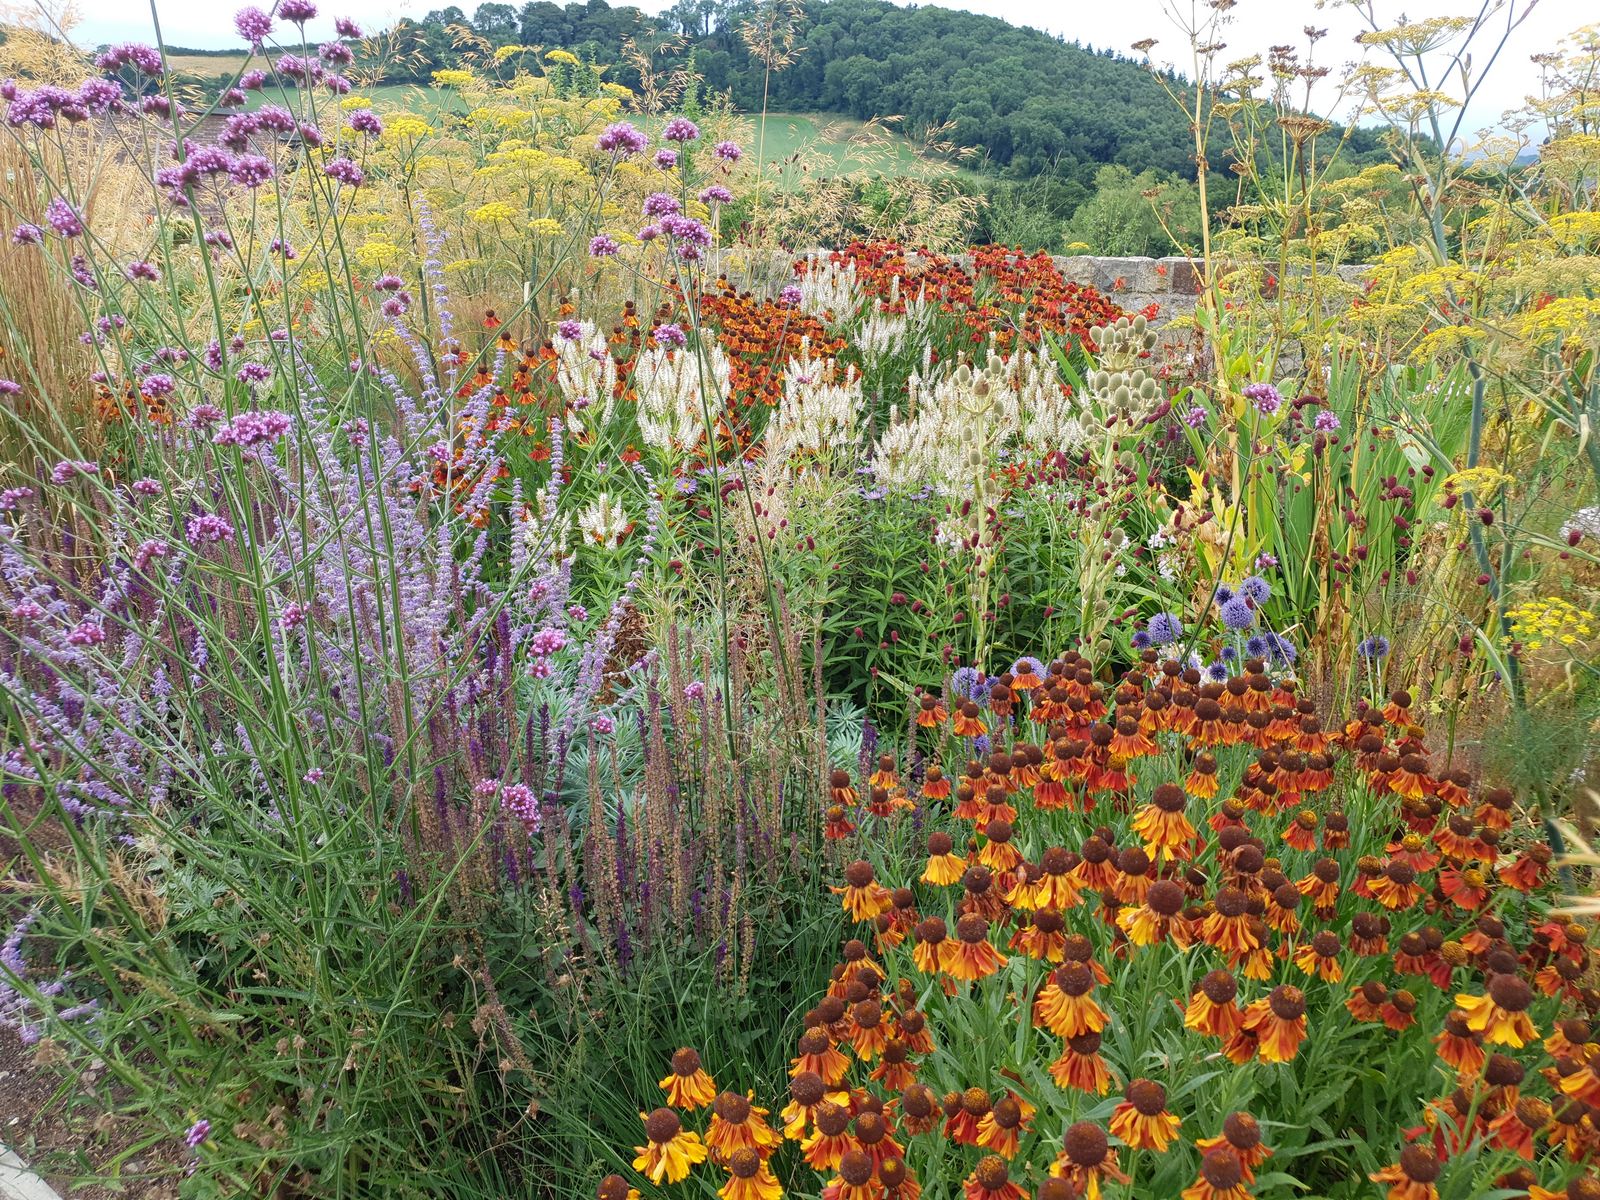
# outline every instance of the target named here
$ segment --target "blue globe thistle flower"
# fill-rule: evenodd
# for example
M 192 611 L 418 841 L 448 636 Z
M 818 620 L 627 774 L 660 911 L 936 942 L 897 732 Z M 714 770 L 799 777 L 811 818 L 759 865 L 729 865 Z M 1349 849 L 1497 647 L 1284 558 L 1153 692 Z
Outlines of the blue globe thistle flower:
M 1222 661 L 1214 661 L 1205 668 L 1205 674 L 1214 682 L 1226 682 L 1230 674 L 1228 667 Z
M 1237 650 L 1231 646 L 1224 646 L 1220 653 L 1220 657 L 1223 662 L 1230 663 L 1237 657 Z
M 973 738 L 973 756 L 980 759 L 986 758 L 991 751 L 992 745 L 990 737 L 986 734 L 980 734 Z
M 1247 639 L 1245 646 L 1245 653 L 1252 657 L 1265 657 L 1270 653 L 1271 647 L 1267 638 L 1260 635 L 1254 635 Z
M 1046 673 L 1046 667 L 1040 659 L 1025 654 L 1013 664 L 1013 674 L 1019 675 L 1024 673 L 1023 668 L 1035 676 L 1044 677 Z
M 1234 598 L 1235 594 L 1234 590 L 1227 584 L 1218 584 L 1213 593 L 1213 601 L 1216 605 L 1221 606 Z
M 1175 614 L 1163 612 L 1154 615 L 1148 623 L 1147 629 L 1151 639 L 1156 645 L 1167 645 L 1177 642 L 1182 638 L 1184 630 L 1181 622 Z
M 1251 628 L 1254 624 L 1256 614 L 1244 597 L 1234 596 L 1220 606 L 1220 615 L 1224 625 L 1230 630 L 1241 631 Z
M 1291 641 L 1272 631 L 1267 631 L 1263 636 L 1266 643 L 1268 656 L 1289 666 L 1293 666 L 1299 653 Z
M 1357 651 L 1360 657 L 1369 661 L 1377 661 L 1383 659 L 1390 653 L 1391 645 L 1388 639 L 1380 635 L 1371 635 L 1358 644 Z
M 950 678 L 950 690 L 953 695 L 965 700 L 975 701 L 981 706 L 986 705 L 988 688 L 983 686 L 980 672 L 969 666 L 955 669 Z
M 1243 580 L 1239 588 L 1239 594 L 1250 600 L 1258 607 L 1266 603 L 1272 595 L 1270 584 L 1258 575 L 1252 575 Z
M 1138 630 L 1132 635 L 1131 644 L 1134 649 L 1143 649 L 1152 646 L 1152 639 L 1150 634 L 1145 630 Z

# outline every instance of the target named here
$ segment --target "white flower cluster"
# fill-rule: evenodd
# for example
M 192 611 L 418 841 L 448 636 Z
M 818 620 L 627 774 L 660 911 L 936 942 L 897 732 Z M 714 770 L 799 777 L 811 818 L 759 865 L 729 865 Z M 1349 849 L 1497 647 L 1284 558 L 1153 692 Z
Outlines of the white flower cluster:
M 905 303 L 903 312 L 887 311 L 899 305 L 901 278 L 896 275 L 891 284 L 890 297 L 885 307 L 873 306 L 852 338 L 869 368 L 924 342 L 937 307 L 928 298 L 925 284 L 920 288 L 916 298 Z
M 804 314 L 839 323 L 853 319 L 862 306 L 863 296 L 857 280 L 857 272 L 854 259 L 840 265 L 819 252 L 813 252 L 807 259 L 807 268 L 799 283 L 800 295 L 799 308 Z
M 691 452 L 701 443 L 706 433 L 704 415 L 708 408 L 714 416 L 723 409 L 731 390 L 731 363 L 721 347 L 711 344 L 700 350 L 672 350 L 657 346 L 642 350 L 635 361 L 632 379 L 638 402 L 636 416 L 642 439 L 650 447 L 671 455 Z
M 513 536 L 518 544 L 516 552 L 533 561 L 542 555 L 557 563 L 570 561 L 572 555 L 570 544 L 573 521 L 571 514 L 561 514 L 550 484 L 537 489 L 521 510 L 521 519 L 513 525 Z
M 809 338 L 804 338 L 799 358 L 790 358 L 785 369 L 783 394 L 768 429 L 769 454 L 783 462 L 798 454 L 818 457 L 853 449 L 857 414 L 863 406 L 862 384 L 854 366 L 846 366 L 842 373 L 834 360 L 813 357 Z
M 563 424 L 570 433 L 581 434 L 598 430 L 608 422 L 612 413 L 618 372 L 616 364 L 609 352 L 606 340 L 593 323 L 581 322 L 579 335 L 574 338 L 557 337 L 554 342 L 557 357 L 556 372 L 557 385 L 568 406 Z
M 897 406 L 891 410 L 889 427 L 878 442 L 875 469 L 879 482 L 894 487 L 930 485 L 947 492 L 956 488 L 960 481 L 988 471 L 997 456 L 1014 451 L 1032 460 L 1049 453 L 1072 450 L 1087 440 L 1079 403 L 1063 391 L 1051 364 L 1035 351 L 1023 351 L 1006 360 L 992 349 L 984 366 L 977 369 L 966 363 L 930 383 L 920 373 L 910 376 L 908 409 L 903 418 Z
M 1176 582 L 1178 578 L 1178 567 L 1175 554 L 1167 550 L 1176 543 L 1174 537 L 1168 533 L 1166 527 L 1155 529 L 1146 539 L 1145 545 L 1153 554 L 1157 572 L 1162 579 L 1170 583 Z
M 595 497 L 588 507 L 578 517 L 578 528 L 587 539 L 600 546 L 615 546 L 620 544 L 632 527 L 625 508 L 618 499 L 613 498 L 607 491 L 602 490 Z

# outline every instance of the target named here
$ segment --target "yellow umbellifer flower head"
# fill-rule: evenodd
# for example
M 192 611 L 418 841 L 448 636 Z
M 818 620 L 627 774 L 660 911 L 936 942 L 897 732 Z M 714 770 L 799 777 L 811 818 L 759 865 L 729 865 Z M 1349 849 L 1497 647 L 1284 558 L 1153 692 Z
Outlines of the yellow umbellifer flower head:
M 367 268 L 378 267 L 398 259 L 400 254 L 399 248 L 393 243 L 375 240 L 367 242 L 356 248 L 354 256 L 358 264 Z
M 560 222 L 552 218 L 542 217 L 533 220 L 528 227 L 535 236 L 553 238 L 558 236 L 564 231 Z
M 383 136 L 384 141 L 396 141 L 408 138 L 416 138 L 424 136 L 432 132 L 432 128 L 426 120 L 413 114 L 401 114 L 385 115 Z
M 441 69 L 433 72 L 432 78 L 434 83 L 439 86 L 460 88 L 472 85 L 474 81 L 474 77 L 471 71 L 458 69 Z
M 491 201 L 480 206 L 472 212 L 471 219 L 475 224 L 488 225 L 503 221 L 511 221 L 515 215 L 515 210 L 510 203 L 502 201 Z
M 1510 640 L 1520 641 L 1530 650 L 1541 650 L 1547 645 L 1573 647 L 1595 635 L 1595 614 L 1577 606 L 1562 598 L 1552 596 L 1524 602 L 1508 610 L 1506 614 L 1511 626 Z

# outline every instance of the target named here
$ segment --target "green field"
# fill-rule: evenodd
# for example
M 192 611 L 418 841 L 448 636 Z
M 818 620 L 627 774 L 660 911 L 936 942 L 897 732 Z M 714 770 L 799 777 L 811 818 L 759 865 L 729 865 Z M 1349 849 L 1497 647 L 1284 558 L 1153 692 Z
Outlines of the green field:
M 242 51 L 235 54 L 200 54 L 168 53 L 166 57 L 168 68 L 175 74 L 193 76 L 208 80 L 223 75 L 230 75 L 239 70 L 248 59 Z
M 824 113 L 789 114 L 777 113 L 750 118 L 753 130 L 748 149 L 761 152 L 766 163 L 782 166 L 786 161 L 812 165 L 813 170 L 864 171 L 886 175 L 933 175 L 949 173 L 956 169 L 951 163 L 922 153 L 923 148 L 887 124 L 863 122 L 850 117 Z
M 746 142 L 747 154 L 761 154 L 767 169 L 796 179 L 849 172 L 898 177 L 909 176 L 930 177 L 959 173 L 967 169 L 901 132 L 892 122 L 866 122 L 847 116 L 829 113 L 774 113 L 747 117 L 750 128 Z M 442 109 L 462 111 L 462 99 L 450 90 L 409 84 L 381 84 L 359 88 L 356 94 L 369 98 L 377 111 L 406 111 L 432 118 Z M 243 57 L 180 55 L 168 59 L 174 71 L 209 81 L 242 65 Z M 281 101 L 272 89 L 250 93 L 249 108 Z M 646 130 L 661 124 L 661 118 L 633 117 Z

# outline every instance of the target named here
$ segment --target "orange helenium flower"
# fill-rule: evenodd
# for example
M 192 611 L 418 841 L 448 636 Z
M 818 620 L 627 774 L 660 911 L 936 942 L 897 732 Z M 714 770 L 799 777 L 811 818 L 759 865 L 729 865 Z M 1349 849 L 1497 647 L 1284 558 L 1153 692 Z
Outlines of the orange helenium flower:
M 1485 995 L 1459 994 L 1455 997 L 1457 1006 L 1466 1014 L 1469 1028 L 1476 1033 L 1482 1033 L 1489 1044 L 1503 1044 L 1518 1048 L 1538 1038 L 1537 1032 L 1527 1012 L 1533 998 L 1533 991 L 1526 981 L 1513 974 L 1497 974 L 1490 977 Z
M 780 1144 L 780 1136 L 766 1124 L 767 1110 L 754 1105 L 750 1097 L 724 1091 L 715 1098 L 711 1120 L 705 1136 L 705 1144 L 715 1160 L 726 1165 L 729 1155 L 736 1149 L 749 1148 L 766 1157 Z
M 693 1048 L 682 1048 L 673 1055 L 671 1062 L 671 1073 L 659 1082 L 666 1094 L 669 1106 L 690 1110 L 705 1107 L 712 1103 L 716 1094 L 712 1077 L 703 1069 L 700 1057 Z
M 782 1195 L 782 1186 L 772 1173 L 765 1160 L 758 1152 L 749 1148 L 739 1148 L 728 1157 L 729 1179 L 717 1193 L 721 1200 L 778 1200 Z
M 1106 1015 L 1089 994 L 1095 983 L 1094 973 L 1085 963 L 1068 962 L 1053 971 L 1034 1000 L 1034 1023 L 1047 1028 L 1058 1037 L 1068 1039 L 1087 1032 L 1102 1032 L 1107 1022 Z
M 1176 1139 L 1181 1122 L 1180 1118 L 1166 1111 L 1166 1091 L 1159 1083 L 1141 1077 L 1130 1082 L 1124 1090 L 1125 1100 L 1115 1108 L 1109 1123 L 1109 1131 L 1132 1149 L 1148 1149 L 1161 1153 Z
M 857 922 L 869 921 L 892 906 L 889 891 L 875 881 L 872 866 L 863 860 L 857 860 L 845 868 L 846 886 L 829 888 L 833 893 L 841 896 L 842 907 Z
M 1005 1159 L 996 1154 L 991 1154 L 980 1160 L 973 1172 L 964 1183 L 965 1200 L 1028 1200 L 1028 1194 L 1009 1179 L 1009 1170 Z
M 1389 1184 L 1386 1200 L 1437 1200 L 1439 1194 L 1436 1185 L 1440 1170 L 1440 1165 L 1434 1153 L 1425 1147 L 1413 1144 L 1402 1149 L 1398 1162 L 1370 1175 L 1371 1181 Z
M 1243 1025 L 1258 1037 L 1258 1053 L 1264 1063 L 1286 1062 L 1294 1058 L 1300 1045 L 1307 1035 L 1303 992 L 1290 985 L 1280 985 L 1265 999 L 1254 1003 L 1245 1011 Z
M 647 1116 L 642 1115 L 648 1144 L 637 1147 L 633 1167 L 656 1184 L 680 1182 L 688 1176 L 693 1166 L 707 1159 L 707 1149 L 693 1131 L 684 1130 L 678 1115 L 668 1108 L 658 1108 Z
M 1226 1146 L 1204 1152 L 1196 1181 L 1181 1192 L 1182 1200 L 1249 1200 L 1250 1193 L 1245 1185 L 1244 1169 L 1236 1154 Z

